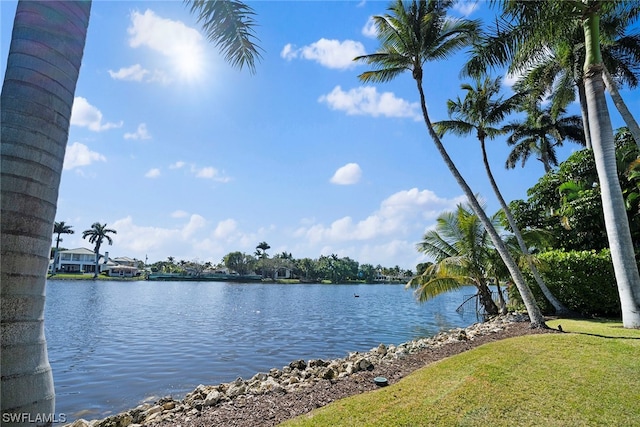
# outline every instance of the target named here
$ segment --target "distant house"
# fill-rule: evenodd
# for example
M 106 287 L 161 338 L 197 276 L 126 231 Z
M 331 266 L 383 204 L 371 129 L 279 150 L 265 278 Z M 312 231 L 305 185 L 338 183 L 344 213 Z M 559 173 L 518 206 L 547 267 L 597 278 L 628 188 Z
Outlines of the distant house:
M 50 272 L 75 273 L 93 273 L 95 270 L 95 254 L 92 250 L 84 248 L 76 248 L 78 249 L 64 250 L 59 252 L 58 260 L 56 265 L 50 264 Z M 109 258 L 109 254 L 107 251 L 104 255 L 100 255 L 98 261 L 99 273 L 105 273 L 112 277 L 133 277 L 139 275 L 139 271 L 136 260 L 127 257 Z
M 283 279 L 288 279 L 292 278 L 292 270 L 289 268 L 283 267 L 282 267 L 274 269 L 273 278 L 274 280 Z
M 78 249 L 63 250 L 59 251 L 57 263 L 56 265 L 51 264 L 51 272 L 76 273 L 87 273 L 95 271 L 95 253 L 91 250 L 84 248 L 76 248 Z

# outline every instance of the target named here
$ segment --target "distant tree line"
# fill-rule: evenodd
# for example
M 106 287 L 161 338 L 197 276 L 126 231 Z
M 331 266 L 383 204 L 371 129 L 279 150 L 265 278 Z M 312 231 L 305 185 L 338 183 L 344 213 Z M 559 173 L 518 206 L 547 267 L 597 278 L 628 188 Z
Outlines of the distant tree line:
M 286 277 L 306 282 L 317 282 L 328 281 L 335 283 L 389 281 L 406 282 L 413 276 L 413 272 L 409 270 L 404 270 L 397 266 L 389 268 L 380 265 L 362 264 L 348 257 L 340 257 L 335 254 L 323 255 L 316 259 L 307 258 L 295 259 L 291 253 L 283 252 L 270 257 L 267 250 L 271 247 L 265 242 L 261 242 L 256 247 L 256 251 L 253 255 L 238 251 L 231 252 L 224 256 L 219 264 L 214 265 L 210 262 L 190 261 L 177 261 L 171 256 L 165 261 L 159 261 L 149 266 L 153 272 L 180 273 L 198 275 L 224 269 L 241 275 L 254 274 L 259 274 L 265 279 L 273 279 Z

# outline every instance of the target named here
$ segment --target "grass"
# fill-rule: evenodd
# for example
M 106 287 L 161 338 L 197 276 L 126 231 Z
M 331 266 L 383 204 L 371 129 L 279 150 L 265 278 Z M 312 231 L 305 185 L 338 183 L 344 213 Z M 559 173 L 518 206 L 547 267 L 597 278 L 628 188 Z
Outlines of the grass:
M 111 277 L 104 275 L 99 275 L 94 279 L 94 273 L 57 273 L 54 275 L 47 274 L 47 280 L 103 280 L 112 281 L 116 280 L 123 281 L 135 281 L 144 280 L 144 276 L 139 276 L 130 278 L 126 277 Z
M 523 336 L 487 344 L 467 352 L 439 361 L 413 373 L 397 383 L 377 390 L 341 400 L 285 423 L 281 426 L 413 426 L 627 426 L 640 425 L 640 330 L 623 329 L 620 322 L 560 319 L 548 322 L 551 328 L 561 324 L 566 333 Z

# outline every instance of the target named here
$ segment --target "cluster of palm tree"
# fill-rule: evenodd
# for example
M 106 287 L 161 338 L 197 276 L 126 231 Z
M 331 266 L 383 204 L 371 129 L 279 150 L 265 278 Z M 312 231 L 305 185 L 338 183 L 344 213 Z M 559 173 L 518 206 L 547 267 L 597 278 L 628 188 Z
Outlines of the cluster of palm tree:
M 467 135 L 475 130 L 483 150 L 485 167 L 503 209 L 509 213 L 491 175 L 484 149 L 484 140 L 499 133 L 493 126 L 507 114 L 510 102 L 506 102 L 504 111 L 490 104 L 491 82 L 463 87 L 469 92 L 464 101 L 449 101 L 449 111 L 456 119 L 434 126 L 428 114 L 423 79 L 426 63 L 443 59 L 465 47 L 472 46 L 472 55 L 464 70 L 468 75 L 480 76 L 493 66 L 508 66 L 511 72 L 526 72 L 520 88 L 528 93 L 532 107 L 525 123 L 513 124 L 506 129 L 513 131 L 509 142 L 515 146 L 506 164 L 511 166 L 519 159 L 525 161 L 534 149 L 547 169 L 556 164 L 554 148 L 566 138 L 580 140 L 579 133 L 561 131 L 561 126 L 571 125 L 574 131 L 578 121 L 572 118 L 565 124 L 559 118 L 569 100 L 566 90 L 557 90 L 565 97 L 558 96 L 549 111 L 541 111 L 534 95 L 546 94 L 557 80 L 557 74 L 544 81 L 547 86 L 535 86 L 539 81 L 527 75 L 540 74 L 543 65 L 556 51 L 558 57 L 570 47 L 583 57 L 583 74 L 573 73 L 573 81 L 585 87 L 583 125 L 596 156 L 607 229 L 622 306 L 623 322 L 626 327 L 640 327 L 640 281 L 623 200 L 617 177 L 612 129 L 605 98 L 603 78 L 608 80 L 601 46 L 624 33 L 626 27 L 637 18 L 640 8 L 637 4 L 622 2 L 584 1 L 542 2 L 501 1 L 502 15 L 495 34 L 482 34 L 477 21 L 449 18 L 447 12 L 454 2 L 443 0 L 405 1 L 397 0 L 388 9 L 389 13 L 374 17 L 380 46 L 376 53 L 360 56 L 354 59 L 374 66 L 374 70 L 359 74 L 362 82 L 387 82 L 407 71 L 411 72 L 419 93 L 424 121 L 428 132 L 442 158 L 467 197 L 471 208 L 485 228 L 493 245 L 501 257 L 522 297 L 533 326 L 545 326 L 544 319 L 519 268 L 471 189 L 450 157 L 440 138 L 446 130 Z M 630 48 L 628 43 L 618 52 L 633 65 L 638 63 L 637 37 L 630 37 L 637 44 Z M 613 29 L 601 31 L 601 17 L 603 23 L 612 23 Z M 614 68 L 616 75 L 624 75 L 625 66 Z M 576 45 L 576 34 L 582 35 L 582 43 Z M 580 60 L 575 59 L 568 66 L 576 67 Z M 517 234 L 514 220 L 509 220 L 511 226 Z M 562 306 L 554 304 L 557 310 L 563 310 Z M 429 283 L 429 274 L 424 280 Z

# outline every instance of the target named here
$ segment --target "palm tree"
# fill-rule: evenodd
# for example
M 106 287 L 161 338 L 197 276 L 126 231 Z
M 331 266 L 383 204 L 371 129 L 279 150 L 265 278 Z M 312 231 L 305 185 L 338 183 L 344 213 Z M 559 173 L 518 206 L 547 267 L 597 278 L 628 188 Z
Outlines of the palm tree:
M 1 412 L 36 414 L 54 414 L 55 397 L 52 374 L 47 356 L 43 325 L 45 284 L 50 250 L 50 237 L 54 222 L 61 174 L 75 89 L 83 53 L 92 1 L 18 1 L 0 103 L 2 111 L 1 136 L 1 231 L 2 249 L 0 281 L 2 305 L 13 310 L 2 310 Z M 233 45 L 240 49 L 238 57 L 245 59 L 231 62 L 241 67 L 246 64 L 253 72 L 255 50 L 251 35 L 251 10 L 239 7 L 239 2 L 218 1 L 219 19 L 210 20 L 208 35 L 223 50 Z M 226 36 L 215 38 L 216 32 Z M 226 13 L 231 13 L 228 20 L 224 18 Z
M 70 225 L 66 225 L 64 221 L 59 222 L 54 222 L 54 226 L 53 233 L 57 235 L 55 240 L 56 242 L 55 251 L 54 253 L 53 274 L 55 274 L 57 267 L 58 255 L 59 247 L 59 243 L 63 241 L 60 234 L 74 234 L 74 231 Z
M 263 259 L 268 257 L 266 250 L 271 248 L 269 244 L 267 242 L 263 241 L 256 246 L 256 249 L 255 256 L 259 258 Z
M 494 99 L 495 96 L 499 94 L 501 86 L 501 78 L 492 79 L 487 76 L 484 80 L 476 79 L 475 86 L 464 84 L 460 87 L 467 92 L 463 101 L 458 97 L 456 101 L 449 100 L 447 104 L 449 116 L 453 119 L 434 123 L 434 127 L 440 136 L 449 131 L 458 135 L 468 135 L 475 131 L 481 147 L 484 167 L 493 190 L 508 221 L 510 227 L 536 281 L 545 296 L 553 306 L 558 316 L 568 314 L 569 310 L 553 295 L 544 282 L 535 265 L 529 256 L 529 251 L 515 220 L 494 178 L 488 159 L 486 148 L 486 139 L 492 139 L 496 136 L 501 134 L 505 131 L 496 127 L 506 116 L 517 109 L 524 94 L 517 94 L 505 100 L 501 97 Z
M 76 82 L 83 51 L 90 8 L 90 2 L 46 2 L 24 1 L 18 3 L 1 97 L 2 118 L 1 129 L 1 229 L 2 251 L 0 275 L 2 307 L 13 307 L 1 312 L 2 334 L 2 385 L 1 405 L 2 413 L 54 414 L 55 395 L 52 375 L 47 355 L 43 324 L 45 284 L 61 173 Z M 61 82 L 55 76 L 66 76 Z M 61 19 L 46 19 L 57 15 Z
M 474 21 L 451 19 L 445 14 L 453 1 L 413 1 L 405 4 L 402 0 L 398 0 L 389 7 L 390 14 L 373 18 L 377 28 L 377 35 L 381 45 L 380 49 L 375 53 L 358 57 L 354 59 L 372 65 L 376 69 L 358 75 L 363 82 L 384 82 L 389 81 L 406 71 L 410 71 L 417 85 L 424 121 L 429 134 L 442 158 L 467 197 L 473 210 L 479 217 L 508 268 L 527 308 L 532 327 L 546 327 L 545 321 L 530 289 L 513 259 L 475 196 L 446 151 L 429 118 L 423 86 L 424 64 L 428 61 L 446 58 L 472 41 L 478 30 L 478 23 Z
M 555 40 L 553 44 L 539 45 L 539 52 L 528 57 L 520 58 L 521 63 L 511 63 L 511 71 L 522 75 L 515 87 L 516 91 L 525 88 L 541 97 L 549 93 L 552 104 L 551 113 L 556 114 L 574 100 L 577 92 L 581 109 L 586 145 L 591 148 L 585 90 L 583 81 L 585 56 L 584 31 L 580 22 L 575 22 L 574 27 L 566 39 Z M 603 75 L 608 90 L 616 107 L 632 132 L 637 144 L 640 144 L 640 129 L 619 93 L 617 88 L 619 84 L 626 84 L 630 89 L 638 86 L 638 62 L 640 58 L 640 34 L 626 34 L 626 28 L 629 18 L 623 19 L 613 14 L 608 14 L 602 18 L 601 26 L 603 34 L 601 42 L 602 55 L 605 68 Z
M 479 300 L 486 314 L 493 315 L 498 314 L 498 307 L 492 298 L 491 291 L 488 285 L 489 281 L 488 273 L 493 260 L 491 240 L 484 226 L 471 209 L 459 204 L 455 212 L 446 212 L 437 217 L 435 229 L 426 232 L 421 242 L 417 244 L 418 250 L 433 258 L 435 262 L 428 267 L 422 274 L 411 279 L 406 287 L 417 288 L 416 295 L 422 303 L 440 294 L 461 288 L 463 286 L 471 284 L 476 287 Z M 499 217 L 495 214 L 491 219 L 494 228 L 499 226 Z
M 565 113 L 563 109 L 559 110 L 557 117 L 551 110 L 551 106 L 544 110 L 536 103 L 527 110 L 527 117 L 522 121 L 517 121 L 504 126 L 503 131 L 512 133 L 507 140 L 507 144 L 514 147 L 507 157 L 506 165 L 507 169 L 513 169 L 519 160 L 523 167 L 533 153 L 544 166 L 545 173 L 551 171 L 553 167 L 558 165 L 558 159 L 556 153 L 556 148 L 562 145 L 565 139 L 584 145 L 584 136 L 581 118 L 575 115 L 564 117 L 560 116 Z
M 552 45 L 559 40 L 569 40 L 577 22 L 581 25 L 584 33 L 585 58 L 583 77 L 590 135 L 600 186 L 605 223 L 621 304 L 624 327 L 640 327 L 640 278 L 623 197 L 617 173 L 613 131 L 606 101 L 603 74 L 605 67 L 601 47 L 603 38 L 600 27 L 601 17 L 610 15 L 621 17 L 629 22 L 638 17 L 640 7 L 634 2 L 583 0 L 570 0 L 554 2 L 521 2 L 513 0 L 502 0 L 504 22 L 515 23 L 503 27 L 497 38 L 484 45 L 487 49 L 479 49 L 473 60 L 475 65 L 482 63 L 490 66 L 504 64 L 513 59 L 518 62 L 520 58 L 535 56 L 541 46 Z
M 84 231 L 82 237 L 84 239 L 88 237 L 90 243 L 94 244 L 95 262 L 94 278 L 98 277 L 99 270 L 99 266 L 100 248 L 104 240 L 106 239 L 108 244 L 112 245 L 113 241 L 109 234 L 117 234 L 116 230 L 107 228 L 107 224 L 100 224 L 98 221 L 92 224 L 91 228 Z

